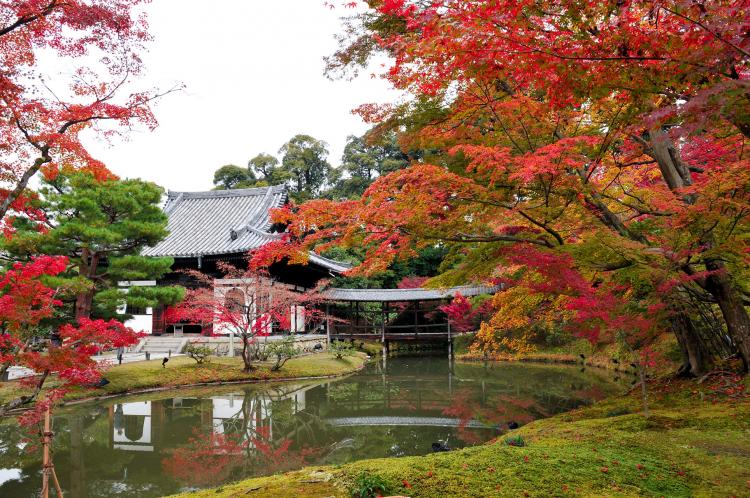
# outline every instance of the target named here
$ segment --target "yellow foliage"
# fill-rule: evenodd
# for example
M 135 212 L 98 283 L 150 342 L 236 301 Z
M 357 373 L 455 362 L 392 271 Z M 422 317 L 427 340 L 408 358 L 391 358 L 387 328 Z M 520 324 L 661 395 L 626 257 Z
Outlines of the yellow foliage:
M 565 308 L 566 296 L 552 297 L 537 293 L 524 286 L 516 286 L 496 294 L 492 301 L 494 312 L 489 321 L 482 323 L 474 341 L 469 349 L 472 354 L 481 354 L 488 358 L 503 354 L 525 355 L 535 351 L 534 339 L 539 334 L 543 334 L 561 326 L 570 318 L 571 312 Z

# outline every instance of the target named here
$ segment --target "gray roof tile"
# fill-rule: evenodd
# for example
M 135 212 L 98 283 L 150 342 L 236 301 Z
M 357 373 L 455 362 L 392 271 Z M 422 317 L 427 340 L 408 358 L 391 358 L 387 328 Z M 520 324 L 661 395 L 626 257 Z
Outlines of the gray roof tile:
M 474 286 L 469 285 L 440 289 L 417 288 L 413 289 L 354 289 L 332 288 L 328 289 L 321 294 L 323 298 L 330 301 L 388 302 L 395 302 L 449 299 L 459 293 L 465 297 L 475 296 L 483 294 L 493 294 L 500 290 L 502 286 Z
M 270 226 L 269 209 L 280 207 L 286 202 L 287 194 L 283 185 L 268 187 L 200 192 L 169 192 L 164 210 L 168 217 L 168 227 L 169 235 L 155 246 L 145 249 L 142 254 L 148 256 L 194 257 L 199 256 L 237 253 L 252 250 L 278 238 L 278 235 L 269 233 Z

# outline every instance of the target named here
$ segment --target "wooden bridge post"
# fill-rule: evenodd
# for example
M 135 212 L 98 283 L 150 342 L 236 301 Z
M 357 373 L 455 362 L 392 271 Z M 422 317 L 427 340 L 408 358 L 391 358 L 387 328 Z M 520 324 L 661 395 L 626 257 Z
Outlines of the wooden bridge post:
M 386 366 L 386 360 L 388 353 L 388 344 L 385 338 L 387 313 L 386 315 L 387 306 L 387 302 L 381 302 L 381 340 L 382 346 L 383 364 L 384 370 Z
M 447 321 L 448 337 L 448 356 L 449 360 L 453 359 L 454 355 L 453 354 L 453 340 L 451 334 L 451 329 L 450 320 Z
M 331 340 L 330 321 L 330 306 L 327 302 L 326 305 L 326 309 L 325 324 L 327 340 L 327 345 L 330 349 Z

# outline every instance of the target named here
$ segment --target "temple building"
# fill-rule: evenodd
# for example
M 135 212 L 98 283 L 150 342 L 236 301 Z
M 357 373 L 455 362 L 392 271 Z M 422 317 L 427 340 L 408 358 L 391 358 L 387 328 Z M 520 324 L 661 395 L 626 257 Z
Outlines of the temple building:
M 217 288 L 231 288 L 221 281 L 223 276 L 217 264 L 224 262 L 239 268 L 246 268 L 248 252 L 280 238 L 283 227 L 272 225 L 268 210 L 281 207 L 288 202 L 287 190 L 282 186 L 198 192 L 169 192 L 164 208 L 168 218 L 168 236 L 153 247 L 146 248 L 142 253 L 147 256 L 175 258 L 171 273 L 159 281 L 122 282 L 124 286 L 148 285 L 177 285 L 190 286 L 190 279 L 182 270 L 198 270 L 216 279 Z M 348 265 L 311 253 L 307 265 L 274 264 L 268 270 L 274 281 L 303 289 L 313 288 L 319 280 L 335 276 L 349 269 Z M 164 307 L 128 310 L 133 317 L 126 325 L 150 334 L 199 334 L 208 332 L 200 325 L 185 323 L 169 323 Z

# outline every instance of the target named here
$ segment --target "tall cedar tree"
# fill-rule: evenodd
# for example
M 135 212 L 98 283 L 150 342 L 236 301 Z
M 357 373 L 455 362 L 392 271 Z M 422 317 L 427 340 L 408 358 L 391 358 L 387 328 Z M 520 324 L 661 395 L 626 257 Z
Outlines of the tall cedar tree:
M 85 318 L 111 318 L 117 316 L 117 308 L 126 302 L 130 306 L 140 308 L 174 303 L 182 299 L 182 288 L 165 286 L 149 287 L 134 286 L 127 291 L 118 287 L 118 282 L 123 281 L 159 279 L 170 270 L 174 259 L 144 257 L 139 254 L 144 247 L 154 245 L 166 236 L 167 218 L 159 206 L 163 190 L 154 184 L 135 179 L 98 181 L 90 174 L 80 173 L 62 174 L 44 181 L 37 206 L 48 217 L 44 227 L 31 223 L 23 223 L 19 230 L 5 242 L 6 250 L 19 259 L 41 254 L 66 256 L 69 260 L 69 270 L 60 276 L 66 279 L 65 286 L 75 291 L 74 315 L 77 320 Z

